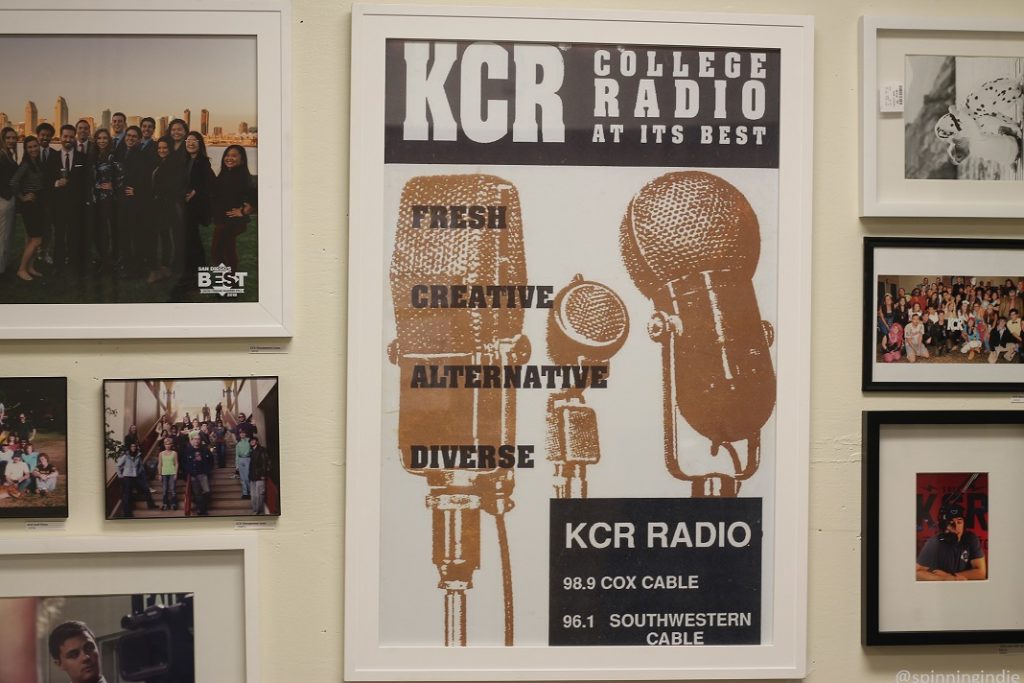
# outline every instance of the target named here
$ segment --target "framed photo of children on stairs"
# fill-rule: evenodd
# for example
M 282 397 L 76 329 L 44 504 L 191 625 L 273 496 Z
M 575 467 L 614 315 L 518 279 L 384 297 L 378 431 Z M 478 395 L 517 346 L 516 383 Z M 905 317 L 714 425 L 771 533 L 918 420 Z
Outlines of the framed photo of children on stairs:
M 864 243 L 864 300 L 862 389 L 866 391 L 969 391 L 988 392 L 1024 390 L 1024 278 L 1019 274 L 1024 252 L 1024 240 L 900 238 L 865 238 Z
M 222 377 L 177 379 L 120 379 L 104 381 L 104 482 L 107 519 L 276 516 L 281 515 L 281 496 L 278 377 Z
M 290 161 L 286 141 L 290 135 L 289 4 L 284 0 L 269 0 L 240 7 L 221 1 L 185 10 L 162 2 L 131 10 L 113 2 L 94 3 L 86 8 L 0 9 L 0 62 L 8 66 L 0 99 L 0 318 L 0 338 L 290 337 Z

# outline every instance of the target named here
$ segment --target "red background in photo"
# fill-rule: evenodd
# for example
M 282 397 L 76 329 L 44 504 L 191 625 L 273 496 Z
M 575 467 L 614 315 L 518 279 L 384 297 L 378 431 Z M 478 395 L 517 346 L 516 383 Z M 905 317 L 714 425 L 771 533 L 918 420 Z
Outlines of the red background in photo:
M 979 537 L 987 561 L 989 555 L 988 532 L 988 473 L 981 473 L 963 494 L 958 494 L 973 473 L 918 473 L 916 489 L 916 553 L 919 554 L 925 542 L 940 531 L 939 524 L 939 510 L 946 497 L 955 497 L 965 510 L 965 531 L 971 531 Z

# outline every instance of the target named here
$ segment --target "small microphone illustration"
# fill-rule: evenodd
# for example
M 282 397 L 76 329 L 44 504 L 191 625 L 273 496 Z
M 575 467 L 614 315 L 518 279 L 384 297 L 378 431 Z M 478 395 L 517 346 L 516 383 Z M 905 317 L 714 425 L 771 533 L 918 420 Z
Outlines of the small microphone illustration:
M 775 332 L 770 323 L 761 319 L 752 279 L 759 260 L 760 240 L 758 219 L 743 193 L 722 178 L 703 171 L 667 173 L 644 186 L 631 201 L 620 228 L 620 247 L 625 266 L 638 289 L 652 301 L 655 310 L 648 325 L 649 336 L 662 346 L 664 453 L 667 468 L 674 477 L 692 483 L 692 496 L 737 496 L 741 483 L 755 473 L 760 463 L 760 431 L 775 407 L 776 381 L 769 350 Z M 713 465 L 705 472 L 684 471 L 678 450 L 677 419 L 681 415 L 694 430 L 709 439 Z M 733 443 L 747 441 L 747 457 L 741 458 Z M 726 464 L 718 458 L 721 448 L 730 455 Z
M 555 364 L 567 365 L 604 364 L 622 347 L 628 335 L 628 313 L 622 300 L 608 287 L 600 283 L 585 280 L 578 274 L 557 294 L 549 313 L 547 329 L 548 355 Z M 553 392 L 547 400 L 547 456 L 555 465 L 555 493 L 557 498 L 587 498 L 586 466 L 595 464 L 601 459 L 596 412 L 585 403 L 582 387 Z

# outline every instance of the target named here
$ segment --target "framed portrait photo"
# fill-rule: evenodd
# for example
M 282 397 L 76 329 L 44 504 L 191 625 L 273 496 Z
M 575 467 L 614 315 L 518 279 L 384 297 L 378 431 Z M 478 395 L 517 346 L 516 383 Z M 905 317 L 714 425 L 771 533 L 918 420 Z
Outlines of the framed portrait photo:
M 347 463 L 346 680 L 701 679 L 709 677 L 799 678 L 806 669 L 806 551 L 809 325 L 812 18 L 791 16 L 453 7 L 358 5 L 353 8 L 352 131 L 352 250 L 347 435 L 351 462 Z
M 928 17 L 865 17 L 861 18 L 861 216 L 1024 217 L 1022 130 L 1024 120 L 1024 22 L 1018 18 Z
M 862 639 L 865 645 L 1024 643 L 1024 614 L 1017 608 L 1024 596 L 1015 570 L 1024 559 L 1024 539 L 1017 528 L 1021 515 L 1018 485 L 1024 475 L 1024 463 L 1019 446 L 1024 436 L 1024 411 L 868 411 L 863 414 L 863 573 Z
M 47 6 L 7 4 L 0 12 L 0 62 L 11 66 L 0 100 L 0 307 L 1 338 L 282 337 L 291 336 L 290 152 L 289 3 L 285 0 L 262 0 L 245 6 L 219 1 L 185 9 L 162 2 L 131 10 L 116 2 L 93 4 L 87 10 L 65 1 Z
M 1024 312 L 1024 279 L 1017 272 L 1024 256 L 1024 240 L 899 238 L 864 238 L 863 391 L 966 391 L 987 392 L 1024 390 L 1024 334 L 1021 329 Z
M 106 519 L 172 519 L 206 517 L 280 516 L 281 512 L 281 473 L 278 377 L 250 377 L 110 379 L 104 381 L 104 470 Z
M 7 539 L 0 541 L 4 561 L 0 567 L 0 627 L 5 635 L 0 646 L 2 679 L 27 683 L 72 680 L 140 681 L 165 680 L 183 683 L 212 680 L 228 683 L 260 683 L 260 669 L 257 541 L 252 531 L 196 537 L 165 535 L 158 538 L 83 537 L 56 539 Z
M 0 377 L 0 519 L 19 518 L 64 518 L 68 516 L 68 485 L 69 461 L 67 430 L 67 379 L 63 377 Z

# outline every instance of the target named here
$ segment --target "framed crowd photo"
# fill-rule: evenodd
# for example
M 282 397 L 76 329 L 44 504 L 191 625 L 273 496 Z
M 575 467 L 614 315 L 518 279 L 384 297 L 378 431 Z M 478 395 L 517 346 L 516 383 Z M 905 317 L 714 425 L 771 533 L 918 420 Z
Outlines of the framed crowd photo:
M 1024 217 L 1024 162 L 1021 145 L 1024 122 L 1024 21 L 1017 17 L 865 17 L 861 18 L 861 216 L 956 217 Z
M 80 8 L 67 1 L 42 10 L 35 3 L 0 8 L 0 63 L 11 65 L 0 99 L 0 318 L 0 338 L 281 337 L 291 336 L 290 74 L 289 0 L 261 0 L 241 6 L 221 0 L 186 9 L 160 1 L 134 10 L 111 0 Z
M 0 377 L 0 518 L 66 518 L 68 514 L 68 483 L 69 461 L 67 431 L 67 379 L 63 377 Z
M 199 537 L 164 535 L 158 538 L 98 537 L 0 540 L 0 632 L 0 678 L 21 683 L 47 683 L 51 681 L 147 681 L 260 683 L 260 667 L 257 541 L 252 531 Z
M 1024 560 L 1024 537 L 1018 531 L 1022 512 L 1018 484 L 1024 476 L 1024 461 L 1018 448 L 1024 436 L 1024 411 L 868 411 L 863 414 L 863 585 L 862 633 L 864 645 L 996 644 L 1024 642 L 1024 615 L 1019 608 L 1024 596 L 1017 569 Z
M 203 517 L 279 516 L 281 512 L 281 466 L 278 377 L 239 377 L 164 379 L 108 379 L 103 382 L 105 506 L 107 519 L 173 519 Z
M 685 679 L 714 677 L 800 677 L 805 672 L 809 325 L 809 293 L 813 31 L 810 17 L 573 10 L 359 5 L 353 8 L 351 159 L 351 266 L 347 444 L 347 485 L 345 678 L 351 680 Z
M 1024 390 L 1024 364 L 1022 322 L 1024 311 L 1024 276 L 1019 274 L 1024 252 L 1024 240 L 899 238 L 864 238 L 864 327 L 862 385 L 863 391 L 960 391 L 991 392 Z

